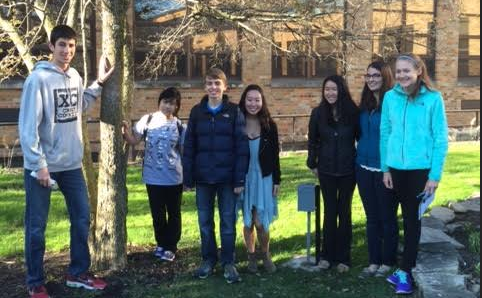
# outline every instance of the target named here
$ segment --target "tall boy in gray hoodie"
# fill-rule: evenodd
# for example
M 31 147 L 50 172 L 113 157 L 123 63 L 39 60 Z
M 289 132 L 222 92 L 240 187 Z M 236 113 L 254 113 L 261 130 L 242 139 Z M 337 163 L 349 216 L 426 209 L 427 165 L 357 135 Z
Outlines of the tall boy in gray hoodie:
M 101 58 L 97 82 L 84 91 L 81 78 L 76 70 L 70 67 L 76 48 L 76 32 L 71 28 L 63 24 L 54 28 L 51 34 L 49 47 L 52 52 L 52 60 L 48 62 L 40 62 L 36 64 L 34 70 L 25 82 L 21 99 L 19 122 L 19 133 L 24 159 L 24 179 L 26 195 L 25 228 L 25 258 L 27 270 L 26 281 L 30 298 L 48 298 L 43 267 L 43 261 L 45 249 L 45 231 L 49 210 L 51 190 L 56 184 L 65 198 L 71 224 L 70 232 L 71 240 L 70 254 L 71 259 L 66 280 L 67 286 L 92 290 L 105 288 L 106 283 L 88 273 L 90 262 L 88 243 L 90 216 L 87 191 L 81 168 L 82 164 L 83 149 L 81 125 L 82 113 L 100 94 L 102 84 L 111 76 L 113 70 L 106 58 Z

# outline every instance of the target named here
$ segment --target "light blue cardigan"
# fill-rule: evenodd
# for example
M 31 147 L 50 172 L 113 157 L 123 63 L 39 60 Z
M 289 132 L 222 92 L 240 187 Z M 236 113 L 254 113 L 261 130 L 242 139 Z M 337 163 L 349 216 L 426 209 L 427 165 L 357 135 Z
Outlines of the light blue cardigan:
M 386 93 L 383 104 L 380 131 L 381 137 L 380 142 L 381 168 L 383 172 L 388 172 L 390 168 L 401 170 L 411 170 L 426 169 L 430 170 L 428 180 L 440 181 L 448 148 L 448 128 L 443 99 L 439 92 L 430 90 L 423 86 L 419 94 L 414 100 L 409 97 L 398 83 L 393 89 Z

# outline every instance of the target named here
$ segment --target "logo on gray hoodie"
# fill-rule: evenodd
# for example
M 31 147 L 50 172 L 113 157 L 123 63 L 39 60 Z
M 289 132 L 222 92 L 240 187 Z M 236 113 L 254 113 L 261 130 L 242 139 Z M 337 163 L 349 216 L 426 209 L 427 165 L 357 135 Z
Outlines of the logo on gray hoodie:
M 76 121 L 78 116 L 78 88 L 65 88 L 61 89 L 53 89 L 54 94 L 55 112 L 55 123 L 64 123 Z

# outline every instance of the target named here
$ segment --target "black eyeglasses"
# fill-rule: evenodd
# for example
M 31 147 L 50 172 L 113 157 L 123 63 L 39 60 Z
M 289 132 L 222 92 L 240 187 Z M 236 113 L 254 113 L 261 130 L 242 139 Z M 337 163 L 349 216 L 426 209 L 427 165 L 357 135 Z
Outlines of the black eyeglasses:
M 364 74 L 364 78 L 367 80 L 372 79 L 378 79 L 382 77 L 381 74 L 375 74 L 369 75 L 371 74 L 366 74 L 365 76 Z

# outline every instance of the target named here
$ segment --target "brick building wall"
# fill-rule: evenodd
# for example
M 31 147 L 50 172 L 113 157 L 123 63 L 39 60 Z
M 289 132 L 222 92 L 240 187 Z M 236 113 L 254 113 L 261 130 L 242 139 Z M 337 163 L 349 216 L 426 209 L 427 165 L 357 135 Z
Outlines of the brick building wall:
M 228 93 L 234 102 L 238 102 L 244 86 L 253 83 L 259 84 L 264 87 L 271 112 L 278 124 L 282 142 L 286 143 L 305 140 L 308 126 L 308 120 L 307 116 L 299 117 L 292 117 L 288 115 L 309 115 L 311 109 L 319 103 L 321 96 L 321 87 L 322 79 L 273 79 L 271 74 L 272 68 L 271 48 L 267 44 L 255 49 L 247 46 L 242 46 L 242 67 L 241 80 L 231 81 Z M 443 93 L 447 110 L 458 111 L 469 107 L 480 109 L 480 80 L 469 82 L 460 81 L 458 77 L 459 37 L 459 22 L 457 18 L 457 12 L 460 8 L 455 5 L 459 1 L 439 0 L 436 7 L 437 17 L 435 21 L 437 28 L 435 56 L 435 82 L 438 89 Z M 163 81 L 165 82 L 152 83 L 148 86 L 140 82 L 136 84 L 135 94 L 131 106 L 131 119 L 138 119 L 144 114 L 157 110 L 157 100 L 162 88 L 173 85 L 177 85 L 181 91 L 183 98 L 180 116 L 187 117 L 192 106 L 199 102 L 204 94 L 202 82 L 197 82 Z M 358 50 L 354 47 L 347 57 L 350 67 L 347 71 L 347 77 L 353 97 L 358 101 L 363 87 L 363 75 L 367 66 L 371 60 L 372 53 L 366 51 Z M 18 109 L 21 90 L 21 83 L 13 87 L 0 86 L 0 109 Z M 99 103 L 88 112 L 88 119 L 95 122 L 89 124 L 90 139 L 93 143 L 93 152 L 98 148 L 99 125 L 96 121 L 99 117 Z M 0 149 L 6 144 L 13 144 L 18 137 L 16 125 L 0 125 Z M 473 113 L 452 113 L 448 113 L 449 125 L 454 126 L 468 126 L 477 114 Z M 359 12 L 359 21 L 347 25 L 354 27 L 372 28 L 373 8 L 369 5 Z M 98 40 L 102 40 L 100 31 L 97 31 Z M 369 48 L 370 39 L 365 46 Z

